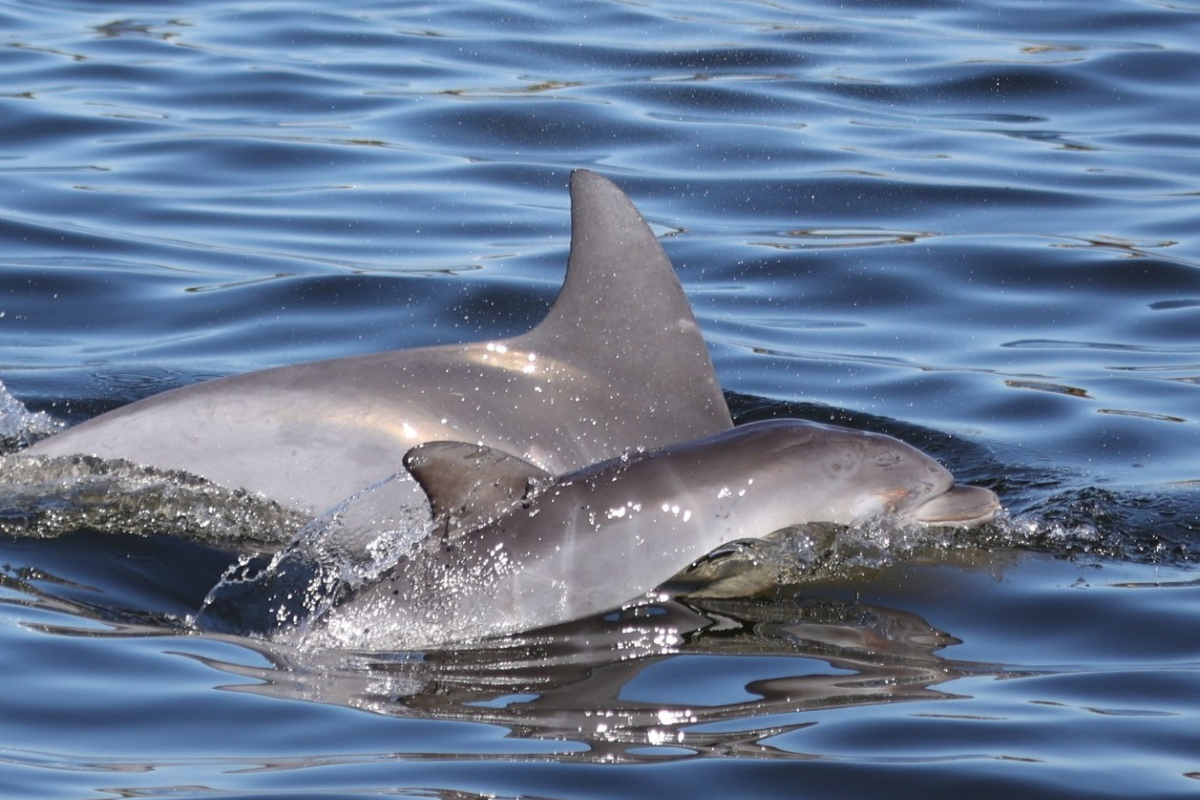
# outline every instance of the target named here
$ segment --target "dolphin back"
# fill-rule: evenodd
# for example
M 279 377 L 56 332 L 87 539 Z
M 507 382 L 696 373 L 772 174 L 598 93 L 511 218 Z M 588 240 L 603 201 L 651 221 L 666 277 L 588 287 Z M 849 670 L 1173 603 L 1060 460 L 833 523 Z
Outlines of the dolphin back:
M 577 170 L 571 177 L 572 243 L 565 282 L 548 316 L 530 332 L 509 339 L 375 353 L 273 368 L 184 387 L 111 411 L 34 445 L 28 453 L 46 455 L 93 455 L 198 475 L 226 488 L 257 492 L 289 508 L 316 514 L 402 470 L 401 457 L 416 445 L 437 440 L 468 441 L 505 451 L 556 475 L 639 448 L 652 449 L 726 430 L 732 424 L 704 342 L 672 265 L 636 208 L 613 183 L 593 173 Z M 389 484 L 397 505 L 423 507 L 426 499 L 411 479 Z

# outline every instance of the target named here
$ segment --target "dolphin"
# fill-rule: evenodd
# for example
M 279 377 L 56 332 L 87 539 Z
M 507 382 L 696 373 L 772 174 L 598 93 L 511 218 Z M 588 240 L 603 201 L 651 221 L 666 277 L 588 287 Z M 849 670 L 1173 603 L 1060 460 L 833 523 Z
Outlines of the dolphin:
M 516 454 L 552 474 L 563 474 L 638 448 L 655 448 L 728 430 L 732 422 L 705 345 L 677 275 L 651 230 L 628 198 L 611 181 L 583 169 L 571 174 L 571 244 L 564 284 L 547 316 L 529 332 L 507 339 L 376 353 L 286 366 L 218 379 L 169 391 L 111 411 L 36 443 L 24 452 L 45 456 L 90 455 L 194 474 L 227 488 L 257 492 L 287 508 L 313 515 L 396 473 L 403 455 L 416 445 L 433 440 L 462 440 Z M 390 486 L 396 504 L 428 514 L 421 491 L 404 477 Z
M 949 471 L 924 453 L 889 436 L 792 419 L 779 419 L 747 424 L 695 440 L 608 460 L 556 477 L 521 458 L 484 446 L 460 442 L 431 442 L 412 448 L 404 464 L 428 495 L 438 528 L 382 575 L 336 598 L 303 598 L 304 587 L 331 587 L 295 560 L 255 585 L 235 584 L 214 592 L 196 621 L 201 628 L 270 634 L 287 625 L 303 628 L 318 641 L 344 645 L 422 648 L 539 628 L 615 609 L 662 585 L 688 564 L 729 543 L 813 521 L 849 525 L 887 514 L 927 525 L 975 526 L 993 518 L 1000 504 L 986 488 L 956 485 Z M 315 623 L 304 616 L 325 602 L 325 611 Z
M 992 518 L 999 504 L 988 489 L 958 486 L 937 462 L 896 439 L 790 419 L 734 427 L 688 300 L 660 244 L 629 199 L 611 181 L 581 169 L 571 174 L 571 246 L 564 284 L 547 316 L 529 332 L 508 339 L 386 352 L 281 367 L 201 383 L 138 401 L 36 443 L 24 452 L 37 456 L 95 456 L 197 475 L 223 487 L 259 493 L 290 510 L 321 515 L 255 576 L 221 581 L 195 619 L 201 628 L 268 633 L 291 624 L 342 640 L 422 647 L 544 626 L 608 610 L 648 592 L 721 545 L 807 522 L 849 524 L 886 512 L 927 524 L 974 525 Z M 397 556 L 384 518 L 394 506 L 414 512 L 394 514 L 403 529 L 434 530 Z

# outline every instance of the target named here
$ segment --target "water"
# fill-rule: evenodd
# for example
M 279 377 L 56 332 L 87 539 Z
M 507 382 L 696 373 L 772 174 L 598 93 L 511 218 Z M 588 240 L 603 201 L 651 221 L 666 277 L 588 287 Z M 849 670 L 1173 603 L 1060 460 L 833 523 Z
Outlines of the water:
M 893 433 L 933 453 L 964 478 L 998 490 L 1012 519 L 972 541 L 914 542 L 869 530 L 834 563 L 766 600 L 657 604 L 531 636 L 425 654 L 311 650 L 191 632 L 182 622 L 231 558 L 181 538 L 86 531 L 0 541 L 0 795 L 15 797 L 535 796 L 560 798 L 757 796 L 1192 797 L 1200 790 L 1199 453 L 1200 315 L 1199 6 L 1183 3 L 652 3 L 365 5 L 342 8 L 296 0 L 261 4 L 0 2 L 0 379 L 22 406 L 3 406 L 4 450 L 49 424 L 23 409 L 73 421 L 179 384 L 298 360 L 514 334 L 538 320 L 558 289 L 567 246 L 567 172 L 589 166 L 621 183 L 659 233 L 685 284 L 738 419 L 790 414 Z

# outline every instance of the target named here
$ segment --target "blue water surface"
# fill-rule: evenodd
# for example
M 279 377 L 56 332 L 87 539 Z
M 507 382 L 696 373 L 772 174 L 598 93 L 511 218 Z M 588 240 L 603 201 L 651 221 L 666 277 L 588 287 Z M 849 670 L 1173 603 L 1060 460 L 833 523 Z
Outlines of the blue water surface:
M 891 433 L 928 450 L 965 480 L 995 488 L 1009 512 L 1002 524 L 948 544 L 865 535 L 839 568 L 812 575 L 766 600 L 668 601 L 525 636 L 425 653 L 358 653 L 297 648 L 189 630 L 183 621 L 229 562 L 179 538 L 79 530 L 51 539 L 0 537 L 0 795 L 16 798 L 195 797 L 897 797 L 1195 797 L 1200 790 L 1200 103 L 1200 5 L 1150 1 L 551 3 L 82 2 L 0 1 L 0 380 L 13 399 L 0 405 L 0 439 L 9 453 L 49 424 L 37 411 L 68 422 L 206 378 L 323 357 L 512 335 L 537 323 L 560 287 L 569 239 L 567 175 L 582 166 L 612 177 L 640 207 L 680 272 L 737 420 L 792 415 Z

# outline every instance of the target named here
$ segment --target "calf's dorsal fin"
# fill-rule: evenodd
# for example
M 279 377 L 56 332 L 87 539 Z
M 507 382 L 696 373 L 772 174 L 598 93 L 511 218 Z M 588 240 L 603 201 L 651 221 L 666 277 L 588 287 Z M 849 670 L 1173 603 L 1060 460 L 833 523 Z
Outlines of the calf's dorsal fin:
M 434 519 L 444 526 L 445 536 L 450 537 L 479 528 L 504 515 L 525 497 L 532 484 L 551 479 L 550 475 L 533 464 L 495 448 L 454 441 L 436 441 L 422 444 L 409 450 L 402 461 L 429 498 Z

